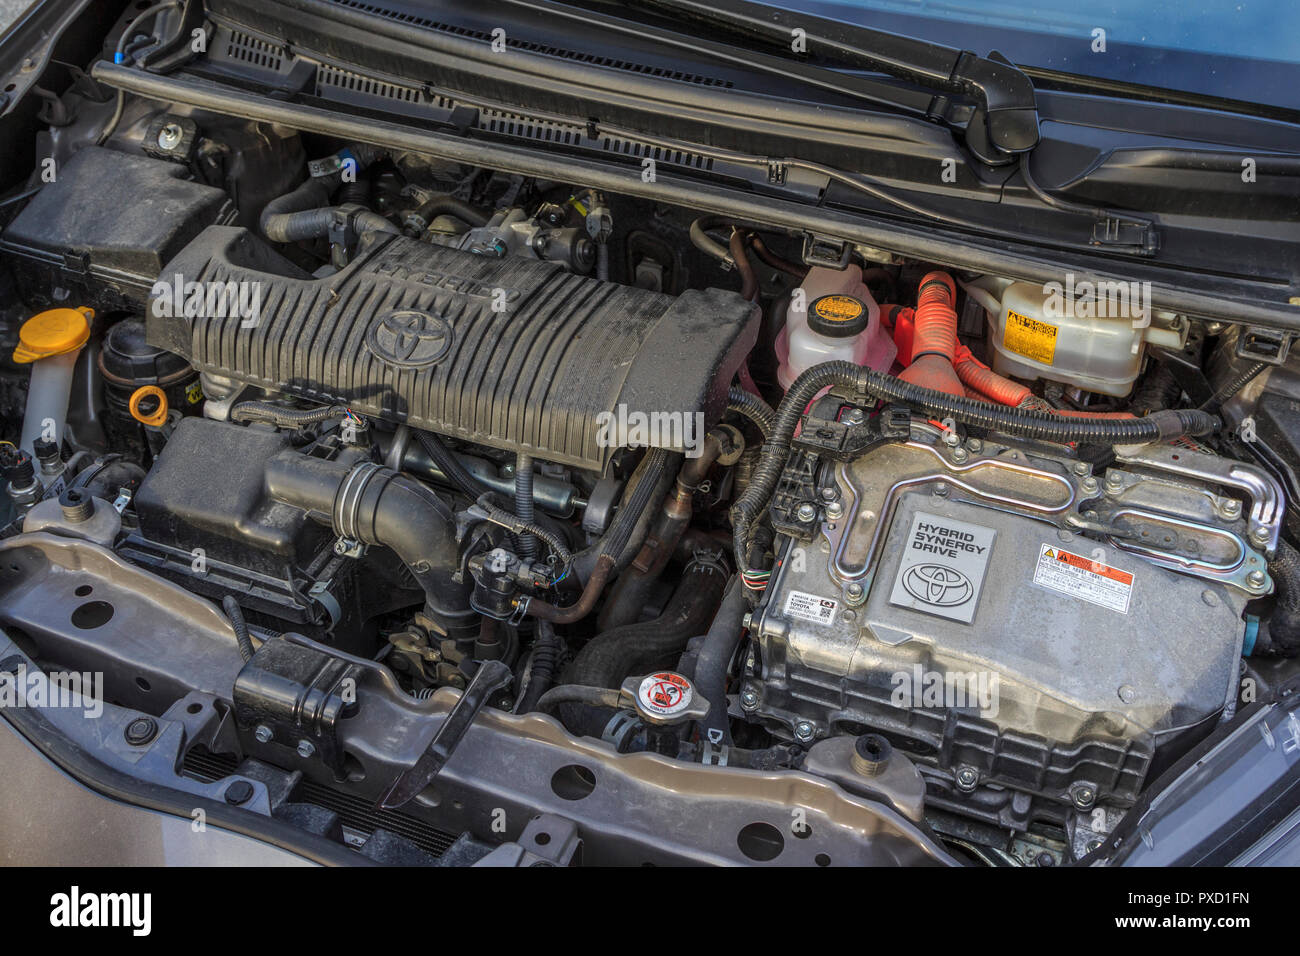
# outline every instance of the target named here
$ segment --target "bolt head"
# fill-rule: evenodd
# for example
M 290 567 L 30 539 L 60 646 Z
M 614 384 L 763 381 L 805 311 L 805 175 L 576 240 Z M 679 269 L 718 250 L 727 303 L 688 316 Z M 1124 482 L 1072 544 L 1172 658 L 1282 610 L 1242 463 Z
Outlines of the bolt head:
M 1260 526 L 1255 528 L 1249 533 L 1252 540 L 1258 543 L 1263 543 L 1268 540 L 1270 533 L 1268 529 L 1264 526 Z
M 254 732 L 254 736 L 257 741 L 264 744 L 269 743 L 273 738 L 273 732 L 270 727 L 263 725 L 258 725 Z
M 952 447 L 952 457 L 955 463 L 963 463 L 968 460 L 969 456 L 967 449 L 959 445 Z
M 1073 464 L 1073 471 L 1075 475 L 1080 477 L 1088 475 L 1091 469 L 1090 465 L 1086 462 L 1080 461 Z
M 1099 486 L 1096 478 L 1092 476 L 1086 476 L 1081 480 L 1080 485 L 1083 490 L 1087 493 L 1092 493 L 1097 491 Z
M 146 716 L 134 718 L 129 722 L 124 730 L 124 739 L 133 746 L 142 746 L 151 742 L 158 734 L 158 724 L 153 718 Z
M 843 422 L 849 425 L 860 425 L 864 423 L 866 419 L 865 414 L 862 409 L 854 408 L 844 414 Z
M 801 521 L 812 521 L 816 516 L 817 512 L 815 506 L 806 502 L 799 505 L 796 510 L 796 517 Z
M 829 486 L 822 489 L 821 494 L 822 499 L 826 501 L 835 501 L 839 496 L 839 492 L 837 487 L 833 486 Z
M 1255 570 L 1247 573 L 1247 583 L 1253 588 L 1263 588 L 1267 581 L 1267 575 L 1261 570 Z
M 978 783 L 979 775 L 975 769 L 967 767 L 959 769 L 956 775 L 956 783 L 959 789 L 966 791 L 973 790 Z
M 173 149 L 180 144 L 184 136 L 184 130 L 177 124 L 168 124 L 161 129 L 158 135 L 157 142 L 158 146 L 163 149 L 169 150 Z
M 245 780 L 236 780 L 225 789 L 224 798 L 227 803 L 237 806 L 247 803 L 254 796 L 254 789 L 251 783 Z
M 742 693 L 740 698 L 742 707 L 746 709 L 752 709 L 758 706 L 759 700 L 759 694 L 754 688 L 746 688 Z
M 842 504 L 837 501 L 832 501 L 827 504 L 825 509 L 828 517 L 832 519 L 838 519 L 843 516 L 844 510 Z
M 1242 511 L 1242 504 L 1240 500 L 1229 498 L 1223 501 L 1220 506 L 1220 512 L 1223 517 L 1231 519 L 1241 516 Z
M 309 740 L 303 739 L 299 741 L 296 750 L 297 754 L 304 759 L 309 758 L 317 751 L 315 747 Z
M 810 740 L 814 737 L 816 730 L 815 725 L 808 721 L 801 721 L 796 724 L 794 730 L 795 736 L 802 741 L 806 741 Z
M 1085 809 L 1089 808 L 1094 804 L 1096 797 L 1096 792 L 1090 785 L 1079 785 L 1072 790 L 1071 797 L 1076 807 L 1080 809 Z

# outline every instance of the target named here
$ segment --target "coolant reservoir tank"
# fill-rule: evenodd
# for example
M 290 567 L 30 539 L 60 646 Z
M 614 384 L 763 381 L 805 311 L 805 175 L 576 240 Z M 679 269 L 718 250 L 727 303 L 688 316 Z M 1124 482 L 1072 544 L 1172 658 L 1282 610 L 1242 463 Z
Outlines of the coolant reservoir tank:
M 1088 391 L 1122 397 L 1128 395 L 1141 369 L 1146 343 L 1178 348 L 1185 343 L 1188 325 L 1177 316 L 1152 311 L 1143 286 L 1136 283 L 1045 284 L 1014 282 L 1003 290 L 999 312 L 990 312 L 994 370 L 1003 375 L 1031 380 L 1046 379 L 1076 386 Z
M 808 368 L 831 361 L 845 361 L 887 372 L 896 356 L 896 345 L 880 324 L 879 308 L 863 280 L 860 266 L 850 265 L 844 270 L 813 266 L 793 296 L 786 317 L 786 324 L 777 340 L 778 381 L 786 389 Z

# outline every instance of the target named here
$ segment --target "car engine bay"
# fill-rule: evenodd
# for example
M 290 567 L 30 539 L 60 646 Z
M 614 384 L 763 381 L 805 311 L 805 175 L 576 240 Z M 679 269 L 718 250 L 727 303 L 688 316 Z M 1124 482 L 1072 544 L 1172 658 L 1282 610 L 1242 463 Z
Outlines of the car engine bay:
M 1139 288 L 1099 289 L 1070 275 L 1059 288 L 804 235 L 680 206 L 131 95 L 97 96 L 92 84 L 63 96 L 72 120 L 45 133 L 58 176 L 0 211 L 0 457 L 6 490 L 0 551 L 0 670 L 102 674 L 102 759 L 145 779 L 259 814 L 383 863 L 700 863 L 1062 865 L 1093 860 L 1152 783 L 1248 702 L 1291 679 L 1300 645 L 1300 571 L 1292 497 L 1300 462 L 1300 371 L 1282 338 L 1150 306 Z M 258 49 L 229 31 L 212 39 L 214 52 Z M 75 714 L 49 718 L 72 735 Z

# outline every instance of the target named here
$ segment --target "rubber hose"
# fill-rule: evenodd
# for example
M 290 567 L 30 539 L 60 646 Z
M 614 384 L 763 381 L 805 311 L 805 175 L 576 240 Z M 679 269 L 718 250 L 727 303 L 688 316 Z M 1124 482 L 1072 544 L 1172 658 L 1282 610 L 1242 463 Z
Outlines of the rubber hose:
M 560 653 L 559 640 L 551 623 L 542 619 L 537 622 L 528 682 L 523 694 L 517 703 L 514 712 L 520 714 L 536 710 L 543 694 L 552 686 L 557 669 Z
M 731 738 L 727 714 L 726 683 L 728 667 L 740 643 L 743 628 L 742 621 L 749 608 L 746 591 L 737 574 L 730 580 L 717 612 L 704 637 L 695 663 L 693 675 L 697 691 L 709 702 L 710 709 L 702 724 L 703 736 L 708 737 L 720 734 L 723 742 L 730 745 Z
M 616 687 L 628 676 L 657 668 L 674 666 L 691 637 L 699 633 L 713 617 L 727 579 L 726 574 L 715 564 L 692 562 L 687 568 L 672 598 L 660 616 L 654 620 L 617 627 L 597 635 L 584 646 L 574 660 L 572 682 L 589 686 Z
M 736 413 L 747 419 L 755 425 L 765 440 L 771 432 L 775 417 L 775 411 L 760 397 L 738 386 L 731 386 L 728 395 L 728 410 Z
M 729 242 L 729 248 L 731 256 L 742 279 L 742 284 L 740 292 L 741 297 L 749 301 L 757 301 L 759 286 L 757 274 L 745 248 L 747 234 L 738 229 L 733 229 Z
M 1090 417 L 1066 417 L 1027 408 L 1010 408 L 911 384 L 884 373 L 845 362 L 830 362 L 806 370 L 792 385 L 777 410 L 775 422 L 749 484 L 731 509 L 736 555 L 742 569 L 752 525 L 771 497 L 789 454 L 791 438 L 809 402 L 824 388 L 838 386 L 875 399 L 911 406 L 938 418 L 948 417 L 966 425 L 1044 441 L 1061 443 L 1076 442 L 1102 445 L 1137 444 L 1212 433 L 1220 423 L 1216 417 L 1200 410 L 1163 410 L 1143 418 L 1113 419 Z
M 448 195 L 433 198 L 420 206 L 416 214 L 426 223 L 432 223 L 439 215 L 449 215 L 466 223 L 472 227 L 483 227 L 489 222 L 489 216 L 470 204 Z
M 222 606 L 233 628 L 241 657 L 246 662 L 252 658 L 254 651 L 247 624 L 241 609 L 236 599 L 231 595 L 226 595 L 222 601 Z
M 425 452 L 452 484 L 475 500 L 484 494 L 493 490 L 485 485 L 471 472 L 463 464 L 442 442 L 439 437 L 431 433 L 415 430 L 414 434 L 417 441 Z
M 569 684 L 553 687 L 541 696 L 537 703 L 536 710 L 548 713 L 561 704 L 572 703 L 605 708 L 619 708 L 621 701 L 621 693 L 617 690 L 580 685 Z

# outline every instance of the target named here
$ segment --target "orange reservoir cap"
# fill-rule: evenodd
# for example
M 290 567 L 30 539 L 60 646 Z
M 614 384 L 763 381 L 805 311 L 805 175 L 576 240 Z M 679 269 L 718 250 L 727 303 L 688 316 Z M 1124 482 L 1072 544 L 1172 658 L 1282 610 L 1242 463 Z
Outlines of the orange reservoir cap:
M 24 322 L 19 331 L 19 345 L 14 349 L 13 360 L 17 363 L 29 363 L 50 357 L 77 351 L 88 341 L 90 333 L 90 321 L 95 314 L 93 309 L 81 307 L 77 308 L 57 308 L 40 313 Z

